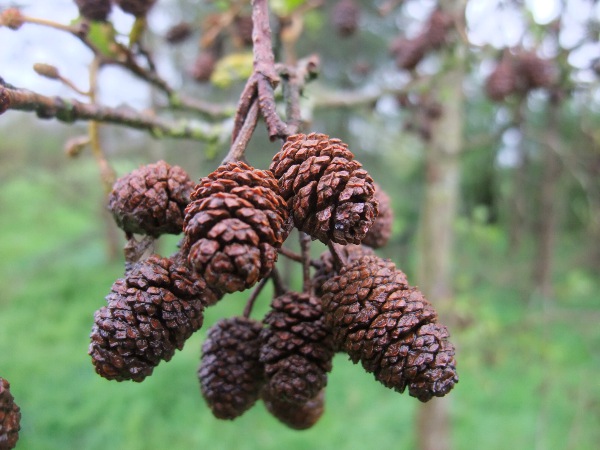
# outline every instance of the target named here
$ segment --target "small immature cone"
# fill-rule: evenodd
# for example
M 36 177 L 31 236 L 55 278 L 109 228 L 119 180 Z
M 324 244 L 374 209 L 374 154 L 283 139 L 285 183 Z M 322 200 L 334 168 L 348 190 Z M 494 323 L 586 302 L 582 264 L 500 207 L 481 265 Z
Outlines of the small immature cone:
M 251 408 L 258 399 L 263 382 L 263 367 L 259 360 L 260 344 L 259 335 L 262 329 L 262 323 L 241 316 L 228 319 L 223 319 L 210 328 L 202 348 L 201 364 L 198 373 L 202 393 L 214 416 L 220 419 L 232 420 L 240 416 L 246 411 Z
M 313 398 L 302 404 L 294 404 L 283 401 L 275 395 L 270 393 L 268 389 L 263 389 L 261 396 L 267 410 L 282 423 L 295 430 L 303 430 L 313 427 L 321 417 L 324 411 L 324 406 L 325 396 L 323 389 Z
M 82 17 L 92 21 L 106 21 L 112 7 L 111 0 L 74 0 L 77 6 Z
M 388 195 L 383 191 L 379 185 L 375 184 L 376 189 L 375 196 L 379 205 L 379 213 L 374 223 L 365 237 L 362 242 L 362 244 L 374 248 L 379 248 L 386 245 L 392 233 L 393 219 L 393 212 L 391 208 L 390 199 Z
M 447 35 L 453 24 L 453 20 L 451 16 L 440 10 L 436 9 L 432 13 L 427 22 L 422 33 L 423 39 L 427 41 L 427 45 L 429 49 L 439 49 L 446 41 Z
M 10 383 L 6 380 L 0 377 L 0 450 L 9 450 L 15 447 L 19 438 L 21 414 L 19 406 L 14 401 L 14 399 L 10 391 Z
M 540 58 L 534 51 L 523 51 L 517 54 L 516 61 L 519 70 L 519 74 L 523 79 L 523 84 L 527 86 L 528 89 L 545 88 L 551 87 L 554 83 L 557 77 L 557 69 L 552 61 Z
M 191 75 L 196 81 L 201 82 L 205 82 L 209 81 L 215 69 L 216 65 L 218 61 L 218 56 L 214 51 L 210 50 L 202 50 L 197 56 L 193 64 L 191 71 Z
M 17 30 L 25 23 L 25 19 L 19 8 L 8 8 L 2 11 L 0 15 L 0 26 L 5 26 L 13 30 Z
M 357 244 L 361 242 L 378 213 L 377 201 L 374 197 L 374 181 L 358 161 L 354 160 L 354 155 L 340 139 L 330 139 L 328 135 L 313 133 L 308 135 L 300 134 L 290 136 L 280 151 L 274 156 L 270 169 L 278 180 L 281 194 L 287 202 L 296 227 L 312 237 L 325 243 L 332 242 L 343 244 Z
M 182 349 L 187 339 L 203 325 L 203 307 L 216 303 L 221 295 L 207 287 L 203 279 L 187 269 L 180 254 L 168 259 L 154 255 L 143 261 L 136 264 L 127 274 L 125 278 L 118 279 L 113 285 L 110 293 L 106 298 L 108 304 L 97 311 L 94 316 L 95 323 L 92 329 L 89 351 L 97 373 L 107 379 L 120 381 L 129 380 L 140 382 L 144 380 L 162 360 L 167 361 L 171 359 L 176 349 Z
M 421 35 L 409 40 L 403 36 L 397 38 L 391 43 L 389 51 L 395 59 L 396 64 L 399 69 L 408 70 L 414 70 L 426 55 L 428 48 L 428 41 Z
M 185 208 L 190 200 L 190 195 L 194 185 L 185 171 L 178 166 L 171 166 L 162 160 L 156 163 L 143 166 L 120 178 L 116 181 L 110 194 L 108 206 L 118 226 L 128 233 L 138 233 L 156 237 L 162 234 L 178 234 L 182 232 L 184 213 Z
M 154 5 L 157 0 L 114 0 L 117 5 L 125 12 L 133 15 L 138 18 L 146 16 L 148 12 Z
M 273 300 L 270 311 L 263 320 L 267 326 L 261 333 L 262 346 L 260 352 L 260 361 L 264 364 L 266 380 L 266 389 L 280 400 L 290 403 L 303 404 L 317 395 L 327 384 L 327 372 L 331 371 L 334 352 L 330 330 L 325 326 L 320 299 L 306 294 L 292 292 L 277 297 Z
M 359 360 L 365 370 L 374 374 L 375 378 L 387 387 L 402 393 L 408 386 L 409 394 L 425 402 L 436 396 L 440 397 L 447 394 L 458 380 L 454 357 L 454 347 L 447 339 L 449 335 L 446 327 L 437 323 L 437 313 L 421 292 L 407 284 L 405 275 L 389 261 L 373 256 L 366 256 L 342 268 L 339 274 L 324 283 L 322 299 L 326 322 L 332 328 L 334 340 L 339 348 L 345 351 L 356 364 Z
M 251 46 L 253 41 L 252 42 L 253 23 L 251 15 L 238 15 L 235 19 L 233 24 L 234 28 L 234 32 L 236 37 L 240 42 L 242 44 L 246 46 Z
M 360 16 L 360 6 L 353 0 L 338 0 L 336 4 L 334 5 L 331 16 L 331 21 L 334 28 L 340 37 L 348 37 L 354 34 L 358 28 Z
M 492 101 L 499 102 L 504 101 L 506 97 L 516 92 L 518 83 L 517 76 L 513 62 L 512 57 L 505 55 L 501 60 L 493 71 L 486 80 L 485 84 L 485 88 L 487 95 Z
M 271 172 L 255 169 L 242 162 L 230 162 L 200 180 L 191 196 L 192 201 L 186 209 L 184 225 L 185 239 L 181 250 L 187 254 L 190 266 L 204 277 L 209 286 L 228 293 L 247 289 L 269 274 L 277 259 L 277 253 L 288 233 L 285 227 L 285 223 L 288 217 L 285 202 L 278 192 L 277 183 Z
M 166 41 L 171 44 L 178 44 L 185 41 L 192 33 L 192 29 L 191 25 L 187 22 L 181 22 L 169 28 L 165 36 Z

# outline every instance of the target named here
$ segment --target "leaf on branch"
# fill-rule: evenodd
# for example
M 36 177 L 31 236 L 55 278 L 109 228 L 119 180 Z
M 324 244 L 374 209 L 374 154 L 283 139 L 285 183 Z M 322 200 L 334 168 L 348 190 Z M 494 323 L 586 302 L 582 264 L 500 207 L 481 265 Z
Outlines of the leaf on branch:
M 253 68 L 253 54 L 250 52 L 244 52 L 242 53 L 234 53 L 223 58 L 218 61 L 210 79 L 211 83 L 220 88 L 224 89 L 229 87 L 235 82 L 247 79 L 252 74 Z
M 102 55 L 111 58 L 117 58 L 120 52 L 119 51 L 120 46 L 116 41 L 116 31 L 111 23 L 107 22 L 91 22 L 88 37 L 89 41 L 95 46 Z
M 270 3 L 270 7 L 275 14 L 281 17 L 289 16 L 294 10 L 306 3 L 306 0 L 272 0 Z

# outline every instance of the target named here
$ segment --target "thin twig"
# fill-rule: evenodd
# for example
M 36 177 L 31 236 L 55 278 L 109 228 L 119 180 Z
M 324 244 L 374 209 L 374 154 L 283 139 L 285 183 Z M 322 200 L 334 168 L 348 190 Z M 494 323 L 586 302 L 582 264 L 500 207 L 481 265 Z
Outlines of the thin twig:
M 338 272 L 342 268 L 345 263 L 345 261 L 338 251 L 335 244 L 333 242 L 329 241 L 328 243 L 328 247 L 333 258 L 335 267 Z
M 264 277 L 255 288 L 247 302 L 243 312 L 243 317 L 249 318 L 256 300 L 269 280 L 269 277 Z
M 279 254 L 280 254 L 287 258 L 291 260 L 299 263 L 303 263 L 303 259 L 302 256 L 296 253 L 285 247 L 282 247 L 278 249 Z M 315 268 L 319 269 L 322 265 L 320 261 L 311 259 L 310 261 L 310 265 Z
M 154 137 L 163 137 L 180 138 L 211 142 L 217 142 L 221 140 L 225 126 L 225 123 L 210 124 L 196 120 L 173 122 L 126 107 L 113 108 L 96 104 L 83 103 L 75 99 L 68 99 L 56 96 L 50 97 L 28 90 L 14 88 L 7 84 L 2 83 L 0 78 L 0 97 L 7 103 L 5 110 L 9 109 L 34 112 L 41 118 L 46 119 L 55 118 L 61 122 L 70 123 L 81 120 L 93 120 L 99 122 L 110 123 L 136 129 L 149 131 Z
M 284 294 L 288 291 L 284 285 L 284 284 L 277 268 L 273 268 L 270 274 L 270 277 L 273 282 L 274 286 L 274 290 L 275 296 L 280 296 Z
M 222 165 L 226 164 L 230 162 L 243 160 L 245 151 L 255 129 L 258 121 L 259 111 L 259 107 L 258 102 L 254 102 L 249 109 L 244 123 L 239 131 L 235 140 L 231 146 L 228 153 L 222 162 Z

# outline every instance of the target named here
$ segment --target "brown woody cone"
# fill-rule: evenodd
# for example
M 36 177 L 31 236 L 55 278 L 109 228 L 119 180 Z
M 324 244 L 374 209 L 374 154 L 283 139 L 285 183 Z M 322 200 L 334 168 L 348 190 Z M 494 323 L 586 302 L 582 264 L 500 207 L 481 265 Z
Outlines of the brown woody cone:
M 555 82 L 557 74 L 557 70 L 552 61 L 540 58 L 534 51 L 523 51 L 517 54 L 517 65 L 519 69 L 519 73 L 523 78 L 523 83 L 528 89 L 545 88 L 551 87 Z
M 14 401 L 14 399 L 10 391 L 10 383 L 6 380 L 0 377 L 0 450 L 9 450 L 15 447 L 19 437 L 21 414 L 19 406 Z
M 183 169 L 178 166 L 171 166 L 162 160 L 156 163 L 143 166 L 120 178 L 116 181 L 109 197 L 108 207 L 118 225 L 127 233 L 138 233 L 157 237 L 163 233 L 177 234 L 181 233 L 183 225 L 184 210 L 190 199 L 190 194 L 193 188 L 193 183 Z
M 449 31 L 453 25 L 453 21 L 451 16 L 444 12 L 436 9 L 432 13 L 427 22 L 423 31 L 423 38 L 427 43 L 427 47 L 430 49 L 437 49 L 444 45 Z
M 424 35 L 420 35 L 412 39 L 408 39 L 403 36 L 397 38 L 390 44 L 390 53 L 395 58 L 396 66 L 401 69 L 406 70 L 414 70 L 426 55 L 428 48 L 428 43 Z
M 493 71 L 486 80 L 485 85 L 485 89 L 488 96 L 492 101 L 501 102 L 510 95 L 516 92 L 518 83 L 517 76 L 512 59 L 512 57 L 505 55 L 501 60 Z
M 247 289 L 269 274 L 277 259 L 277 251 L 287 236 L 287 231 L 284 226 L 288 216 L 284 199 L 279 195 L 276 181 L 271 172 L 255 169 L 242 162 L 232 162 L 218 168 L 207 177 L 200 180 L 192 195 L 192 201 L 186 209 L 186 215 L 184 224 L 185 240 L 181 250 L 187 253 L 189 263 L 206 281 L 210 286 L 225 292 L 233 292 Z
M 236 418 L 252 407 L 259 397 L 263 381 L 263 367 L 259 360 L 260 344 L 259 335 L 262 329 L 262 323 L 241 316 L 228 319 L 223 319 L 210 328 L 202 348 L 201 364 L 198 371 L 202 394 L 216 418 L 231 420 Z
M 391 208 L 390 199 L 388 195 L 383 191 L 379 185 L 375 184 L 375 198 L 377 199 L 379 206 L 379 213 L 374 223 L 369 230 L 362 242 L 362 244 L 374 248 L 379 248 L 386 245 L 392 233 L 393 217 L 393 212 Z
M 330 251 L 326 250 L 320 257 L 320 266 L 315 272 L 312 278 L 312 283 L 317 297 L 321 297 L 323 295 L 322 288 L 323 283 L 338 273 L 334 258 Z M 360 245 L 348 244 L 350 245 L 341 246 L 337 247 L 339 255 L 347 265 L 365 256 L 375 254 L 371 247 Z
M 300 134 L 290 136 L 281 150 L 274 157 L 270 167 L 278 181 L 281 194 L 287 202 L 296 227 L 310 235 L 314 239 L 318 239 L 325 243 L 332 242 L 343 244 L 357 244 L 361 242 L 378 213 L 377 203 L 374 197 L 374 184 L 371 177 L 358 161 L 354 160 L 354 155 L 340 139 L 330 139 L 328 135 L 313 133 L 308 135 Z
M 353 0 L 339 0 L 333 7 L 331 18 L 332 24 L 337 33 L 342 37 L 348 37 L 354 34 L 358 28 L 360 16 L 360 6 Z
M 183 21 L 171 27 L 167 32 L 165 36 L 166 41 L 171 44 L 178 44 L 184 41 L 191 36 L 192 32 L 192 26 L 187 22 Z
M 198 54 L 191 70 L 191 75 L 196 81 L 201 82 L 205 82 L 209 81 L 215 69 L 216 65 L 218 61 L 218 56 L 214 51 L 210 50 L 203 50 Z
M 146 16 L 149 10 L 153 7 L 157 0 L 114 0 L 117 5 L 125 12 L 133 15 L 136 17 L 142 17 Z
M 283 401 L 275 395 L 269 392 L 268 389 L 264 389 L 260 395 L 268 411 L 281 422 L 291 428 L 297 430 L 304 430 L 312 427 L 320 418 L 324 411 L 324 401 L 325 399 L 324 390 L 320 391 L 315 397 L 302 404 L 294 404 Z
M 330 331 L 324 324 L 322 309 L 320 300 L 307 294 L 295 293 L 288 293 L 274 298 L 270 311 L 263 321 L 267 326 L 261 333 L 262 346 L 260 352 L 260 361 L 264 364 L 266 380 L 266 388 L 272 394 L 282 401 L 298 404 L 305 403 L 318 394 L 327 385 L 327 372 L 331 371 L 334 352 Z
M 446 395 L 458 380 L 455 365 L 453 345 L 447 340 L 449 335 L 446 327 L 437 323 L 437 315 L 431 304 L 424 298 L 421 292 L 407 284 L 405 275 L 390 262 L 377 257 L 367 256 L 341 269 L 340 274 L 324 283 L 322 301 L 327 324 L 332 327 L 335 343 L 348 354 L 353 362 L 361 361 L 365 370 L 374 373 L 376 379 L 389 388 L 402 392 L 408 387 L 409 394 L 425 402 L 436 396 L 440 397 Z
M 214 304 L 221 295 L 209 289 L 203 279 L 187 269 L 182 258 L 177 254 L 169 259 L 155 255 L 135 265 L 127 274 L 125 278 L 118 279 L 113 285 L 110 293 L 106 298 L 108 305 L 95 312 L 95 323 L 92 329 L 89 351 L 97 373 L 107 379 L 121 381 L 130 379 L 139 382 L 144 380 L 162 360 L 169 361 L 177 348 L 182 349 L 186 340 L 203 325 L 203 307 Z
M 253 42 L 252 40 L 253 24 L 252 17 L 249 15 L 237 15 L 234 21 L 234 31 L 235 35 L 243 45 L 247 46 L 251 46 Z
M 111 0 L 74 0 L 77 6 L 82 17 L 94 21 L 106 21 L 112 7 Z

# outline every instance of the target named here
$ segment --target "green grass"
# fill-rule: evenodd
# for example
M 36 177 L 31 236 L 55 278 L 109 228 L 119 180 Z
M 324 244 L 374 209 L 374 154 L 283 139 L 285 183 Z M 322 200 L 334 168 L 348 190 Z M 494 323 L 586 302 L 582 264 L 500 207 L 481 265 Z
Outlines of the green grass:
M 326 413 L 314 428 L 301 432 L 288 430 L 267 414 L 261 403 L 233 423 L 213 419 L 200 394 L 196 376 L 200 347 L 207 328 L 221 317 L 241 312 L 247 293 L 229 296 L 207 312 L 205 325 L 170 362 L 159 365 L 154 374 L 142 383 L 108 382 L 95 374 L 87 352 L 94 311 L 102 305 L 114 279 L 122 274 L 122 264 L 107 260 L 103 224 L 99 217 L 101 192 L 96 183 L 96 168 L 90 163 L 77 160 L 52 172 L 32 171 L 9 179 L 0 185 L 0 284 L 0 376 L 8 379 L 23 416 L 19 449 L 190 449 L 194 448 L 233 449 L 381 448 L 412 449 L 416 443 L 414 417 L 419 401 L 384 388 L 360 368 L 338 354 L 327 387 Z M 572 240 L 561 240 L 557 265 L 557 299 L 548 303 L 524 294 L 522 272 L 528 261 L 527 250 L 515 259 L 506 257 L 504 235 L 497 229 L 460 222 L 456 311 L 470 325 L 452 331 L 457 347 L 460 382 L 448 397 L 452 414 L 454 446 L 458 449 L 595 449 L 600 438 L 600 383 L 596 382 L 600 366 L 600 342 L 598 280 L 581 268 L 573 267 L 571 258 L 576 257 Z M 257 314 L 265 311 L 268 301 L 267 291 L 258 306 Z M 163 246 L 167 251 L 176 240 L 171 239 Z

